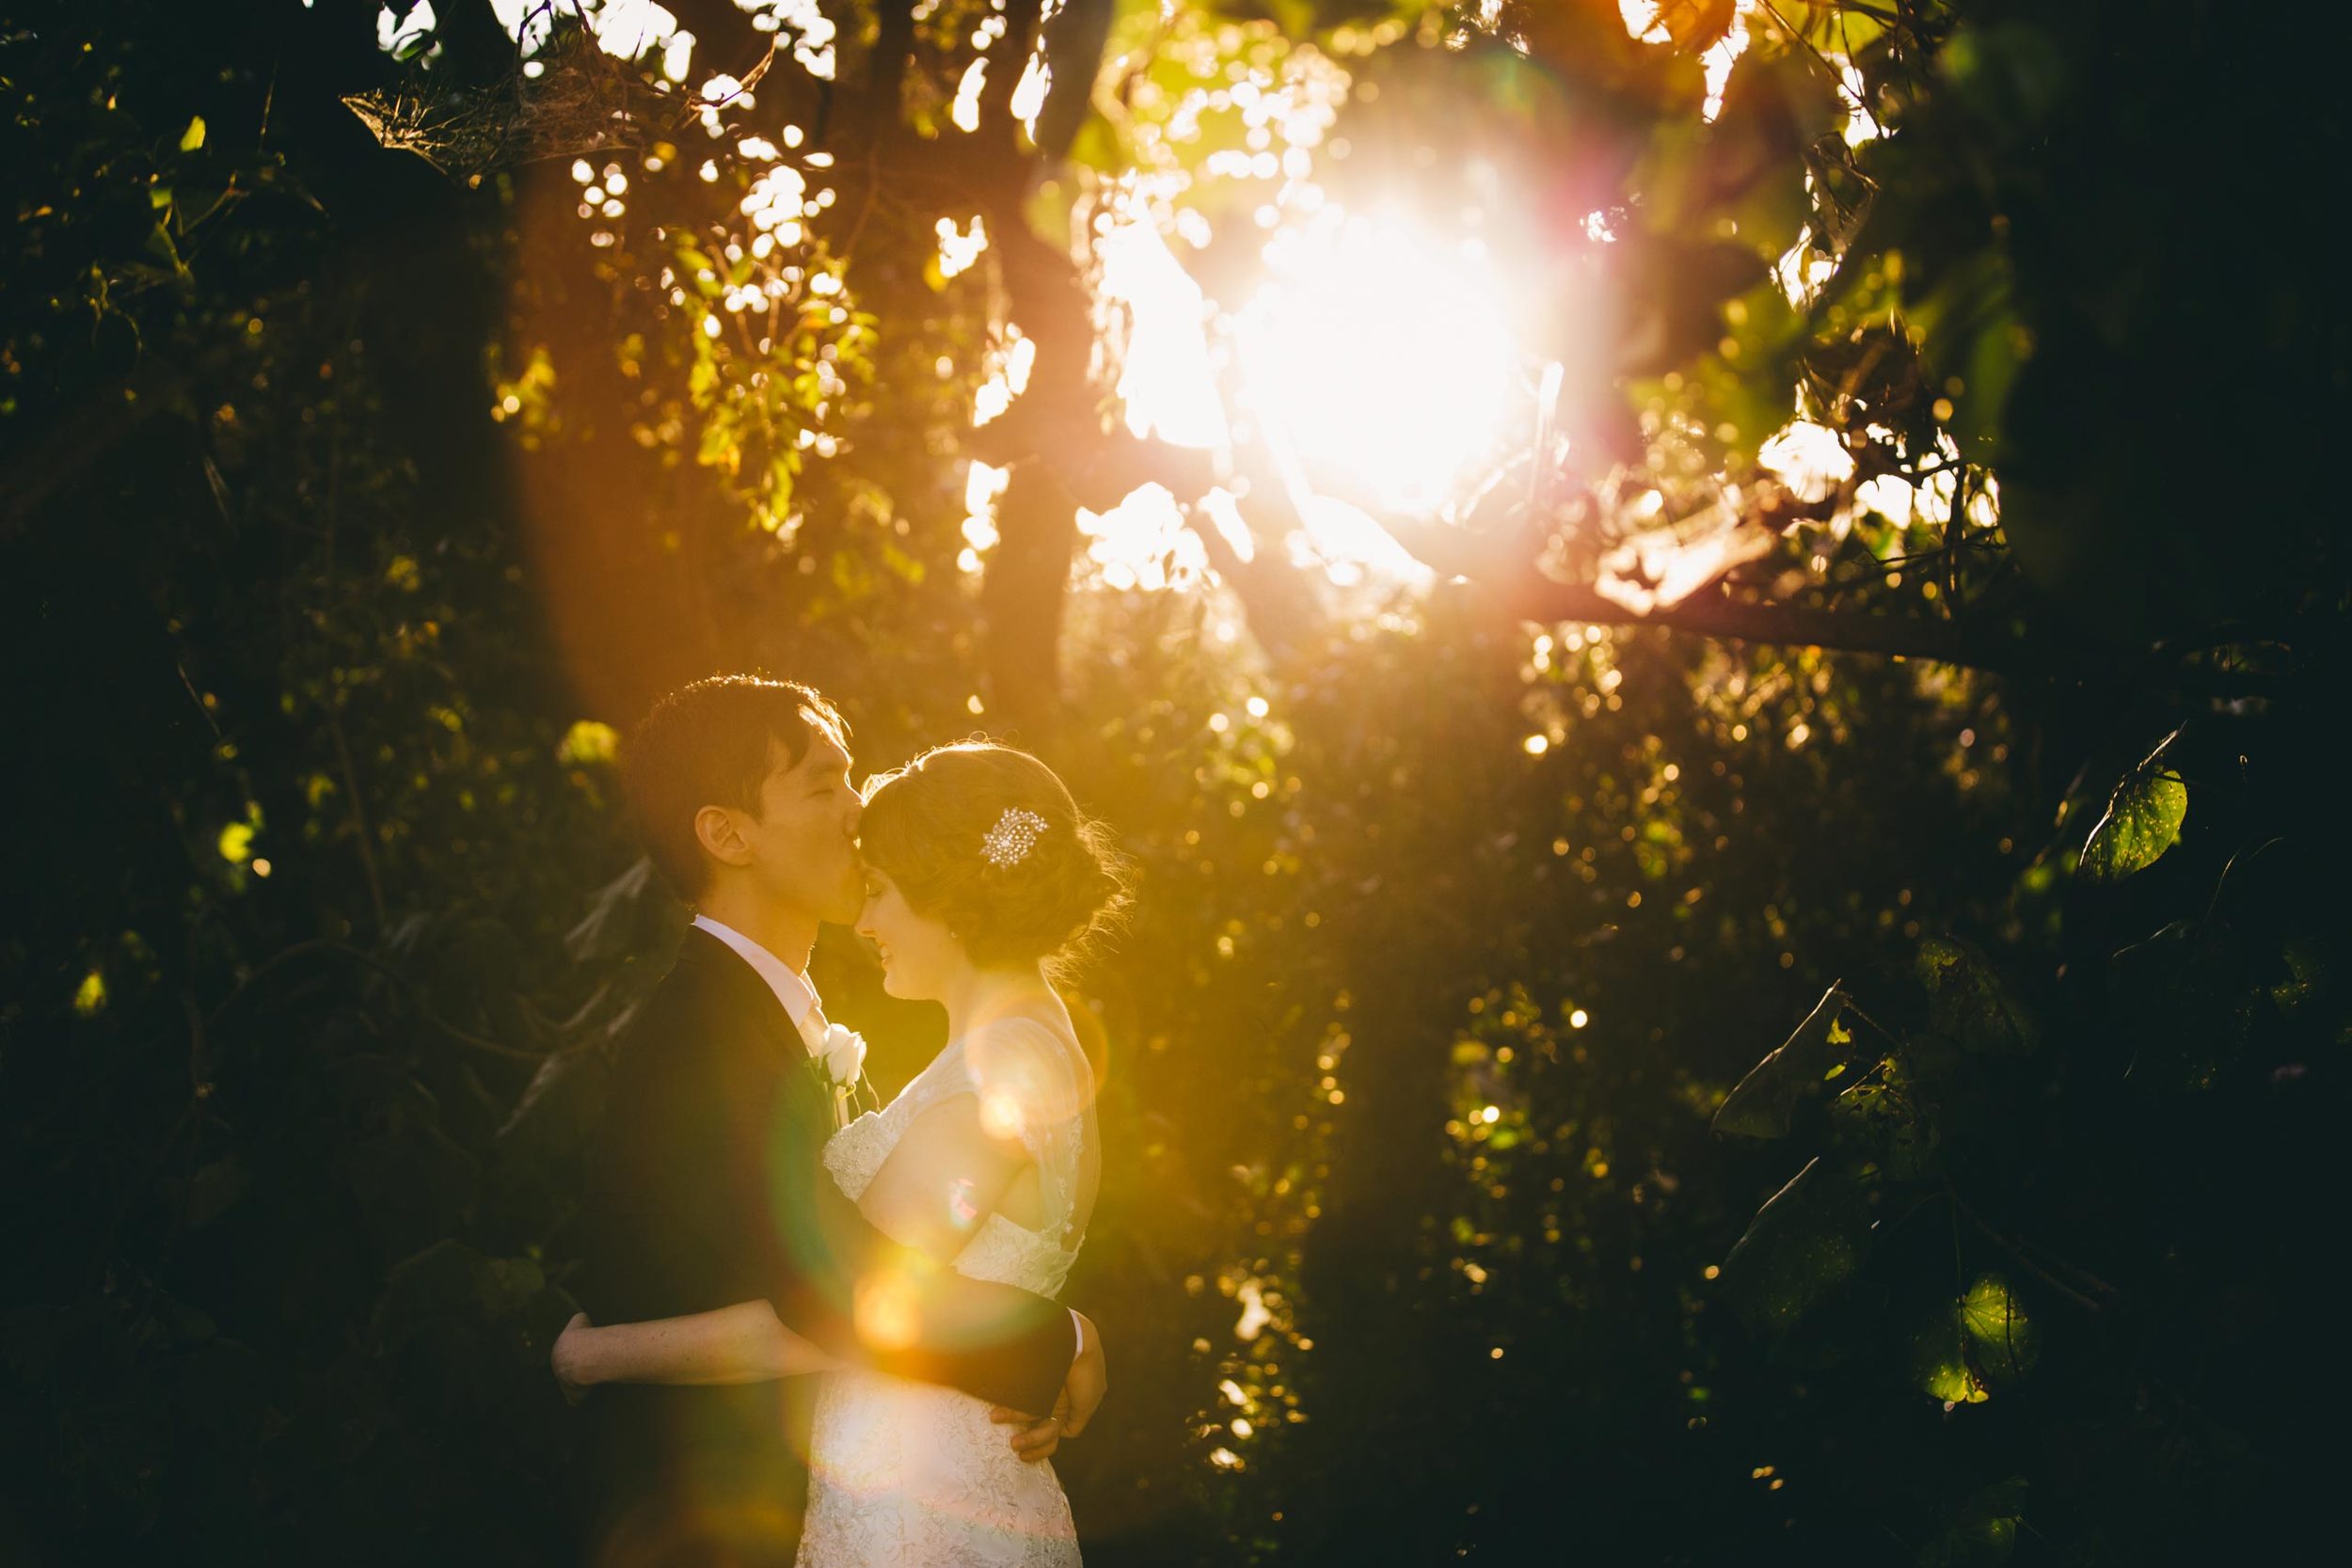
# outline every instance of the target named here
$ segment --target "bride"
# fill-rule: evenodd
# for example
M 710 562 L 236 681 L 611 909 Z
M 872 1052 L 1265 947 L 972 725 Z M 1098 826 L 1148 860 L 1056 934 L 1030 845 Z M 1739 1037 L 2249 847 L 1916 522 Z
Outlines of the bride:
M 1105 829 L 1082 815 L 1058 777 L 1025 752 L 970 741 L 936 749 L 869 784 L 860 828 L 867 891 L 858 928 L 879 950 L 889 994 L 945 1005 L 948 1044 L 888 1105 L 851 1119 L 827 1141 L 822 1159 L 836 1184 L 881 1231 L 961 1274 L 1056 1296 L 1077 1255 L 1097 1192 L 1100 1158 L 1091 1072 L 1049 975 L 1125 906 L 1123 873 Z M 850 1568 L 869 1564 L 996 1564 L 1068 1568 L 1080 1560 L 1069 1506 L 1049 1462 L 1017 1454 L 981 1401 L 957 1391 L 836 1364 L 786 1330 L 764 1300 L 659 1323 L 570 1327 L 557 1350 L 566 1382 L 739 1383 L 819 1371 L 801 1568 Z M 883 1343 L 907 1315 L 912 1293 L 886 1278 L 865 1279 L 854 1306 L 863 1332 Z M 1044 1451 L 1073 1430 L 1049 1430 Z

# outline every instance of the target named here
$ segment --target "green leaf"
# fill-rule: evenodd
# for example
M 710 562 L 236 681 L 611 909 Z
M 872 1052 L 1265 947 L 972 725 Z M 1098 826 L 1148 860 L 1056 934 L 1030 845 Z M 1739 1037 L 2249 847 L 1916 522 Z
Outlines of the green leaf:
M 2308 1008 L 2314 999 L 2325 995 L 2333 983 L 2334 957 L 2319 942 L 2308 937 L 2290 938 L 2282 946 L 2281 960 L 2290 977 L 2268 987 L 2271 1000 L 2282 1015 L 2292 1018 Z
M 1979 1278 L 1959 1304 L 1958 1316 L 1975 1363 L 1994 1379 L 2010 1379 L 2028 1371 L 2038 1358 L 2039 1349 L 2035 1327 L 2002 1279 L 1990 1274 Z
M 1997 454 L 2003 410 L 2029 341 L 2016 318 L 2012 302 L 2012 272 L 2006 255 L 1990 248 L 1947 270 L 1932 290 L 1908 310 L 1910 324 L 1927 333 L 1919 353 L 1933 382 L 1950 393 L 1951 414 L 1943 421 L 1967 458 L 1988 462 Z
M 193 117 L 179 141 L 178 145 L 181 151 L 192 151 L 201 148 L 205 145 L 207 126 L 202 115 Z
M 191 1179 L 186 1208 L 186 1223 L 191 1229 L 200 1229 L 232 1208 L 249 1187 L 249 1178 L 239 1159 L 233 1154 L 199 1166 Z
M 2187 806 L 2187 789 L 2178 775 L 2150 769 L 2137 773 L 2119 786 L 2110 800 L 2106 815 L 2093 830 L 2079 863 L 2079 873 L 2096 882 L 2116 882 L 2143 870 L 2164 855 L 2179 839 Z
M 1100 172 L 1109 172 L 1123 166 L 1124 153 L 1117 129 L 1097 113 L 1082 120 L 1073 135 L 1067 156 L 1072 164 Z
M 1947 1531 L 1923 1548 L 1916 1560 L 1921 1568 L 1980 1568 L 2007 1561 L 2011 1555 L 2027 1492 L 2026 1480 L 2013 1476 L 1978 1493 L 1951 1516 Z
M 523 1310 L 545 1286 L 544 1274 L 537 1263 L 527 1258 L 488 1259 L 477 1267 L 474 1278 L 474 1300 L 485 1316 L 495 1320 L 510 1317 Z
M 676 904 L 654 871 L 650 859 L 641 859 L 595 893 L 585 915 L 564 937 L 565 950 L 573 961 L 584 965 L 611 964 L 650 942 L 675 914 Z
M 1845 1061 L 1851 1036 L 1839 1020 L 1849 998 L 1840 986 L 1833 985 L 1788 1038 L 1750 1070 L 1728 1096 L 1711 1122 L 1715 1132 L 1762 1138 L 1779 1138 L 1788 1134 L 1794 1106 L 1802 1096 L 1819 1091 L 1832 1069 Z
M 1869 1208 L 1862 1177 L 1844 1166 L 1826 1166 L 1818 1156 L 1761 1208 L 1724 1263 L 1724 1290 L 1735 1309 L 1756 1326 L 1783 1332 L 1847 1281 L 1859 1267 L 1868 1238 Z
M 1979 949 L 1962 939 L 1939 935 L 1921 942 L 1915 962 L 1915 974 L 1929 993 L 1931 1031 L 1947 1037 L 1968 1051 L 1999 1054 L 2022 1054 L 2032 1050 L 2038 1037 L 2032 1019 L 2013 996 Z
M 2245 993 L 2246 979 L 2225 942 L 2185 921 L 2175 921 L 2146 940 L 2115 953 L 2110 974 L 2120 1020 L 2135 1042 L 2127 1076 L 2134 1085 L 2157 1090 L 2202 1092 L 2214 1088 L 2247 1044 L 2252 1022 L 2251 998 Z
M 1948 1307 L 1938 1310 L 1914 1340 L 1914 1378 L 1920 1389 L 1949 1406 L 1985 1402 L 1990 1396 L 1989 1384 L 1971 1362 L 1957 1310 Z
M 597 721 L 584 720 L 577 721 L 569 727 L 558 747 L 558 759 L 569 766 L 583 767 L 593 764 L 612 764 L 616 760 L 619 744 L 619 734 L 610 725 Z
M 1884 1056 L 1830 1104 L 1831 1120 L 1846 1136 L 1866 1144 L 1889 1176 L 1900 1182 L 1933 1177 L 1940 1165 L 1940 1137 L 1936 1125 L 1913 1094 L 1906 1052 Z
M 1947 1404 L 1977 1403 L 1990 1399 L 1994 1383 L 2011 1381 L 2029 1370 L 2040 1354 L 2034 1326 L 2001 1278 L 1989 1275 L 1980 1277 L 1963 1296 L 1937 1312 L 1915 1341 L 1914 1372 L 1920 1388 Z
M 436 44 L 436 30 L 431 27 L 418 27 L 395 39 L 389 54 L 395 61 L 405 62 L 423 55 Z

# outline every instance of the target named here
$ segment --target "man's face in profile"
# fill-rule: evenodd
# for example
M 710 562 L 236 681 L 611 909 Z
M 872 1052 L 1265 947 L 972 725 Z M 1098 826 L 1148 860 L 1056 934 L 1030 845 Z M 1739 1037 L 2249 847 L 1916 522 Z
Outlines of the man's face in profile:
M 835 739 L 816 731 L 796 763 L 782 741 L 770 738 L 771 769 L 761 785 L 758 821 L 740 823 L 743 835 L 755 851 L 754 869 L 767 894 L 808 911 L 822 920 L 845 925 L 856 919 L 863 894 L 862 867 L 855 844 L 862 801 L 850 782 L 850 755 Z

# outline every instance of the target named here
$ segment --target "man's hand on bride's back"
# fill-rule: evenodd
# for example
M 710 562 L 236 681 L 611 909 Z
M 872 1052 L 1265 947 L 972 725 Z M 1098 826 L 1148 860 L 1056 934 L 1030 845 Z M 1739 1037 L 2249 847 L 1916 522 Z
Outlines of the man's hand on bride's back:
M 552 1345 L 550 1354 L 551 1370 L 567 1402 L 576 1405 L 583 1400 L 593 1382 L 582 1364 L 581 1352 L 585 1342 L 584 1331 L 593 1326 L 587 1314 L 580 1311 L 570 1319 Z
M 1042 1418 L 1001 1405 L 991 1410 L 991 1419 L 1015 1428 L 1009 1440 L 1017 1455 L 1025 1462 L 1037 1462 L 1051 1457 L 1064 1438 L 1078 1436 L 1091 1419 L 1107 1393 L 1107 1371 L 1099 1331 L 1083 1314 L 1073 1314 L 1079 1320 L 1079 1349 L 1051 1415 Z

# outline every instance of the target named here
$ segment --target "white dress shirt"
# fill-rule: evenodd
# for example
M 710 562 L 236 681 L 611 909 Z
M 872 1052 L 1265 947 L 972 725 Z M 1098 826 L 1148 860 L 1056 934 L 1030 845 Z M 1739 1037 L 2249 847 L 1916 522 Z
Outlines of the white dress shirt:
M 716 938 L 745 959 L 775 994 L 812 1054 L 818 1053 L 823 1036 L 821 1008 L 813 988 L 804 976 L 753 939 L 707 915 L 697 914 L 691 924 Z

